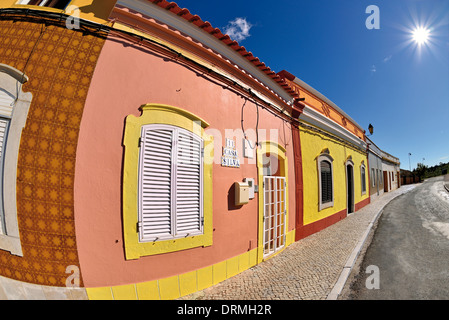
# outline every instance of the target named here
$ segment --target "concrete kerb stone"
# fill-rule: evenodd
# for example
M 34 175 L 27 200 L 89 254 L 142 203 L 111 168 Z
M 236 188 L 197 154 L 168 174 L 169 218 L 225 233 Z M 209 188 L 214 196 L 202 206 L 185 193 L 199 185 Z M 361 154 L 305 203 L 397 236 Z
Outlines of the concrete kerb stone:
M 386 205 L 387 205 L 393 200 L 397 197 L 408 192 L 414 188 L 411 188 L 404 192 L 399 193 L 393 197 L 380 208 L 378 212 L 373 218 L 367 227 L 366 230 L 354 248 L 351 254 L 347 260 L 338 279 L 335 284 L 331 291 L 325 300 L 337 300 L 341 293 L 345 285 L 361 251 L 371 231 L 373 230 L 376 223 L 382 214 Z

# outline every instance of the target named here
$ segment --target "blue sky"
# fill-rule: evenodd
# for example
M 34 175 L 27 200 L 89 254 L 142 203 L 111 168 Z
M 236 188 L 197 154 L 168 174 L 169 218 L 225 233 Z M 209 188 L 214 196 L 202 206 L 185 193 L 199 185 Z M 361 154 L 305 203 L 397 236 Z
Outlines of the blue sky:
M 374 127 L 374 133 L 371 139 L 383 150 L 399 158 L 403 169 L 409 169 L 409 152 L 412 170 L 419 161 L 430 166 L 443 162 L 449 162 L 449 0 L 320 0 L 236 1 L 177 0 L 177 4 L 188 9 L 224 32 L 241 31 L 231 35 L 275 72 L 287 70 L 322 93 L 347 113 L 361 126 L 367 129 L 370 122 Z M 412 39 L 412 31 L 417 25 L 429 29 L 429 41 L 420 47 Z M 373 12 L 365 13 L 370 4 L 379 8 L 379 29 L 368 29 L 365 24 Z

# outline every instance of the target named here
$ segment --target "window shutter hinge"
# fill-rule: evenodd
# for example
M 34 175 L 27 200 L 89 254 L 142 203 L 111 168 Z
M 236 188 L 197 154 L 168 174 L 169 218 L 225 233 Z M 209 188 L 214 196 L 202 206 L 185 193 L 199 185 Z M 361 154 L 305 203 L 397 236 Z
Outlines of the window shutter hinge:
M 141 229 L 142 225 L 142 223 L 141 222 L 137 222 L 136 227 L 137 229 L 137 233 L 139 233 Z
M 201 225 L 204 226 L 204 217 L 201 217 Z
M 143 138 L 139 137 L 138 146 L 140 148 L 142 143 L 142 139 Z

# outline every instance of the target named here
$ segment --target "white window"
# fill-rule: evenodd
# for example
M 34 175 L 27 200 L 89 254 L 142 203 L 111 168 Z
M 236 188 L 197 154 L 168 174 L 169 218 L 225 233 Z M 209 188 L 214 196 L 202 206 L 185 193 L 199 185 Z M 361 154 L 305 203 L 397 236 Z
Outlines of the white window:
M 322 153 L 317 160 L 318 169 L 319 189 L 319 210 L 334 206 L 333 205 L 334 200 L 333 185 L 333 158 L 327 153 Z
M 70 2 L 72 0 L 20 0 L 16 3 L 18 4 L 25 5 L 33 5 L 46 7 L 50 7 L 60 9 L 65 9 Z
M 156 241 L 183 238 L 203 234 L 203 140 L 194 133 L 175 126 L 156 124 L 142 126 L 139 171 L 139 192 L 138 203 L 139 218 L 138 225 L 140 242 Z
M 372 187 L 375 187 L 376 183 L 376 172 L 374 168 L 372 168 L 371 180 L 372 182 Z
M 22 92 L 21 87 L 28 79 L 23 73 L 16 69 L 4 64 L 0 64 L 0 249 L 9 251 L 13 254 L 22 256 L 22 251 L 18 227 L 17 214 L 16 194 L 17 170 L 19 147 L 23 128 L 25 125 L 32 97 L 31 93 L 26 93 Z

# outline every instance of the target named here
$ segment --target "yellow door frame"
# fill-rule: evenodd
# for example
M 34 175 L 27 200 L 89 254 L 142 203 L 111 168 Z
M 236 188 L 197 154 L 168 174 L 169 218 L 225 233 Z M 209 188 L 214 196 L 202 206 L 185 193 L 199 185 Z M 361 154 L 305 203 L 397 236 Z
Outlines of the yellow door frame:
M 277 155 L 278 159 L 283 160 L 279 163 L 283 163 L 280 168 L 280 176 L 285 177 L 286 181 L 286 186 L 285 190 L 286 194 L 286 208 L 287 212 L 285 218 L 285 234 L 287 239 L 289 215 L 288 169 L 288 160 L 286 156 L 286 149 L 277 143 L 272 141 L 260 142 L 257 151 L 257 157 L 258 179 L 259 190 L 258 195 L 259 212 L 258 221 L 258 239 L 257 264 L 272 257 L 283 251 L 287 247 L 286 240 L 284 243 L 284 248 L 269 256 L 264 258 L 263 253 L 263 240 L 264 224 L 263 220 L 264 212 L 264 190 L 263 183 L 264 179 L 263 170 L 263 154 L 272 154 Z

